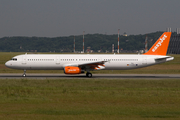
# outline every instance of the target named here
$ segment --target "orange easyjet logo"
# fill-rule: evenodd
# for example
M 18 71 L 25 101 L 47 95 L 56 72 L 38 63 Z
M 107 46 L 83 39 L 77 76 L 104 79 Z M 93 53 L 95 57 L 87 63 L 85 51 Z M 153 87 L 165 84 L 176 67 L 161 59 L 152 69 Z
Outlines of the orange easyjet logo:
M 69 69 L 68 72 L 78 71 L 76 69 Z
M 159 42 L 156 44 L 152 50 L 152 52 L 155 52 L 162 44 L 167 37 L 165 34 L 162 38 L 160 38 Z

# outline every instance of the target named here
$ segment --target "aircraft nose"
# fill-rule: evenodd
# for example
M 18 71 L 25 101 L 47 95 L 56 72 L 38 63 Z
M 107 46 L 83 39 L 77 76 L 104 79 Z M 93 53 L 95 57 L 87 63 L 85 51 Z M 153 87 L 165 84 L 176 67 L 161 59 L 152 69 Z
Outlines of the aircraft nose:
M 8 67 L 8 62 L 7 63 L 6 61 L 5 66 Z
M 9 61 L 8 60 L 5 64 L 6 67 L 9 67 L 10 65 Z

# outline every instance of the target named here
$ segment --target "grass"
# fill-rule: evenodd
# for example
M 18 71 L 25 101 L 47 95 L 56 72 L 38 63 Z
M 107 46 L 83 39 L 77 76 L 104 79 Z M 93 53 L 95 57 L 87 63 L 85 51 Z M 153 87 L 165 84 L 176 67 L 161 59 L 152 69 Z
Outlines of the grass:
M 43 80 L 37 79 L 0 79 L 0 119 L 6 120 L 10 120 L 14 119 L 17 120 L 21 119 L 40 120 L 64 119 L 66 120 L 70 119 L 79 120 L 118 120 L 120 119 L 125 120 L 129 119 L 134 120 L 180 120 L 180 79 L 158 79 L 154 80 L 150 79 L 84 79 L 47 79 Z M 148 74 L 180 74 L 180 55 L 171 55 L 175 57 L 175 60 L 165 63 L 144 68 L 132 70 L 105 70 L 93 72 L 99 74 L 97 73 L 135 74 L 139 74 L 143 73 Z M 0 73 L 23 73 L 23 70 L 15 70 L 7 68 L 4 65 L 5 62 L 10 59 L 16 55 L 23 54 L 25 53 L 4 53 L 0 52 Z M 52 71 L 37 71 L 33 70 L 31 71 L 27 71 L 27 73 L 63 73 L 63 71 L 56 70 Z
M 171 120 L 180 119 L 180 82 L 178 79 L 166 80 L 159 80 L 127 79 L 126 80 L 120 79 L 66 79 L 50 80 L 52 79 L 41 80 L 33 79 L 35 80 L 22 79 L 18 80 L 12 79 L 6 80 L 0 80 L 0 119 L 6 120 L 15 119 L 32 119 L 37 120 L 44 119 L 42 120 L 62 119 L 87 120 L 92 119 L 97 120 L 101 119 L 105 120 L 108 119 L 113 120 L 120 119 L 145 120 L 143 119 L 152 120 L 156 119 Z

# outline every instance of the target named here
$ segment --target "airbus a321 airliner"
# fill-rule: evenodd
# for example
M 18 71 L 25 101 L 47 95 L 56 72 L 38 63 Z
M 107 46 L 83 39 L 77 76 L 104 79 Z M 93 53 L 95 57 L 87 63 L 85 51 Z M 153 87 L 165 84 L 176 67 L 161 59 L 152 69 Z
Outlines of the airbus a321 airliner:
M 26 74 L 26 70 L 64 70 L 65 75 L 66 74 L 78 74 L 85 73 L 86 71 L 86 76 L 88 77 L 92 77 L 92 75 L 89 71 L 100 70 L 123 70 L 139 68 L 166 62 L 174 59 L 174 57 L 168 56 L 166 56 L 167 51 L 171 35 L 171 32 L 164 32 L 162 35 L 155 43 L 150 49 L 148 52 L 140 55 L 122 54 L 82 54 L 31 54 L 17 55 L 10 60 L 5 63 L 6 66 L 10 68 L 25 70 L 23 75 L 25 78 Z

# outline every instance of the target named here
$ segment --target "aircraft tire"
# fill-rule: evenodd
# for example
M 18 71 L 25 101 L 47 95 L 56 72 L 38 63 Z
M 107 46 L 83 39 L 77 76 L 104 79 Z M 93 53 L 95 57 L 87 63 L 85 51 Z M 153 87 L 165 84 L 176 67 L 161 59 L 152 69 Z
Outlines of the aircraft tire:
M 26 77 L 26 74 L 21 75 L 24 77 Z
M 86 76 L 90 78 L 92 77 L 92 73 L 86 73 Z

